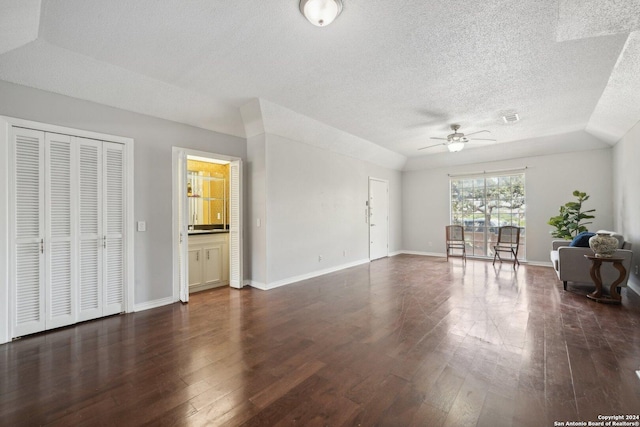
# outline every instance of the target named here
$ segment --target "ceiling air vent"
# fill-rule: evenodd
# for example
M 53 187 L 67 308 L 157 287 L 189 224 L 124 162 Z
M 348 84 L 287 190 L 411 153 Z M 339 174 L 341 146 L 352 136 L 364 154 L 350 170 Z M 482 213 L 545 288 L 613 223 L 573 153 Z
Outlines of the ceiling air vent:
M 502 116 L 503 121 L 508 124 L 510 123 L 514 123 L 520 120 L 518 113 L 510 113 Z

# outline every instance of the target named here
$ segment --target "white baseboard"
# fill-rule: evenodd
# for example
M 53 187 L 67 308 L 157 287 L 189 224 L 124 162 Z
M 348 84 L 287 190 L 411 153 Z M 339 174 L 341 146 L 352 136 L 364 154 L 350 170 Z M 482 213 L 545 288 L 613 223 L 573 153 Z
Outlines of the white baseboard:
M 327 274 L 349 268 L 360 265 L 370 263 L 369 259 L 362 259 L 354 262 L 343 264 L 325 269 L 315 271 L 301 275 L 288 278 L 266 284 L 258 282 L 250 281 L 250 286 L 263 290 L 268 290 L 287 285 L 305 280 Z
M 160 299 L 146 302 L 134 305 L 134 311 L 137 312 L 155 308 L 171 304 L 175 302 L 172 296 Z
M 229 281 L 227 280 L 228 281 L 217 282 L 219 283 L 208 284 L 206 283 L 197 285 L 193 285 L 189 287 L 189 294 L 193 293 L 215 288 L 229 285 Z
M 367 259 L 363 259 L 358 261 L 340 265 L 333 267 L 304 274 L 273 282 L 267 284 L 262 282 L 250 281 L 252 280 L 246 281 L 246 285 L 262 290 L 268 290 L 294 283 L 326 274 L 352 267 L 368 263 L 371 262 Z M 389 257 L 404 254 L 435 257 L 440 258 L 446 258 L 446 254 L 442 253 L 426 252 L 420 251 L 400 250 L 389 253 Z M 523 264 L 548 267 L 552 267 L 551 262 L 529 262 L 523 261 Z
M 402 250 L 398 253 L 405 254 L 413 255 L 428 256 L 446 258 L 446 254 L 442 253 L 426 252 L 420 251 Z
M 550 262 L 534 261 L 521 261 L 522 264 L 545 267 L 553 268 L 553 264 L 549 261 Z
M 627 283 L 627 287 L 632 290 L 638 295 L 640 295 L 640 288 L 630 279 Z
M 446 254 L 442 253 L 437 253 L 420 251 L 402 250 L 394 253 L 393 255 L 404 254 L 435 257 L 446 258 Z M 527 265 L 547 267 L 552 267 L 552 262 L 534 261 L 530 261 L 520 260 L 521 263 Z M 487 260 L 491 261 L 491 258 L 475 258 L 480 259 Z M 468 257 L 469 259 L 473 259 L 473 257 Z
M 265 283 L 249 280 L 244 284 L 254 288 L 262 290 L 267 290 L 269 289 Z

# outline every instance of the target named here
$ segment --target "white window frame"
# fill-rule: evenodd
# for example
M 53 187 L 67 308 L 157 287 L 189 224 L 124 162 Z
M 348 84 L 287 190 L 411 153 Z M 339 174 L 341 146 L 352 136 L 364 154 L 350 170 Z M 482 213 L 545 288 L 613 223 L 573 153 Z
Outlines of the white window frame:
M 483 180 L 484 192 L 485 198 L 487 193 L 487 179 L 521 175 L 522 178 L 525 202 L 523 211 L 525 224 L 526 222 L 526 176 L 525 172 L 526 168 L 515 169 L 496 171 L 486 171 L 469 174 L 449 175 L 449 214 L 450 224 L 456 224 L 454 218 L 452 186 L 454 181 L 465 180 Z M 470 257 L 486 259 L 490 259 L 494 256 L 491 252 L 489 236 L 491 225 L 486 226 L 486 214 L 484 219 L 485 223 L 482 230 L 484 234 L 483 242 L 486 246 L 486 255 L 473 254 L 473 248 L 468 255 Z M 521 235 L 519 258 L 526 260 L 526 229 L 524 226 Z M 503 224 L 497 223 L 495 232 L 497 237 L 497 228 L 501 225 L 514 225 L 521 226 L 519 221 L 515 224 Z M 470 242 L 468 234 L 469 230 L 465 226 L 465 241 Z M 476 229 L 475 222 L 471 226 L 474 233 Z M 459 225 L 464 225 L 464 218 L 462 218 Z

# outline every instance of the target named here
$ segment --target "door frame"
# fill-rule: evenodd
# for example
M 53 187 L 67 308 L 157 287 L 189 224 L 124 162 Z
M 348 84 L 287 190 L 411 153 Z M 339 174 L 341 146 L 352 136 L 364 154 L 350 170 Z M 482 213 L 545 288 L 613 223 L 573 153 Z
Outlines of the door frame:
M 386 194 L 387 201 L 386 224 L 386 255 L 388 258 L 389 252 L 389 234 L 390 230 L 389 223 L 389 213 L 390 209 L 389 198 L 389 180 L 382 179 L 369 176 L 368 183 L 368 196 L 367 200 L 368 214 L 367 221 L 369 230 L 368 234 L 369 250 L 369 260 L 373 261 L 372 255 L 371 244 L 371 211 L 372 207 L 371 198 L 372 181 L 383 182 L 386 186 L 387 191 Z M 378 257 L 377 260 L 384 257 Z
M 180 205 L 180 197 L 186 197 L 186 192 L 180 191 L 179 183 L 180 179 L 179 172 L 179 162 L 184 160 L 184 172 L 186 181 L 186 164 L 187 156 L 194 156 L 227 161 L 231 162 L 242 162 L 242 159 L 238 157 L 203 151 L 173 146 L 172 151 L 172 246 L 173 266 L 173 301 L 176 302 L 182 300 L 180 277 L 180 259 L 179 255 L 181 232 L 183 240 L 188 244 L 187 217 L 183 215 L 186 223 L 180 224 L 178 212 Z M 243 178 L 241 172 L 239 177 L 240 219 L 240 239 L 242 239 L 243 218 L 242 193 Z M 188 286 L 188 259 L 184 255 L 186 255 L 188 246 L 185 247 L 183 258 L 185 269 L 185 274 L 183 286 Z M 240 268 L 242 268 L 243 252 L 242 254 L 242 244 L 239 249 Z M 185 302 L 188 301 L 188 289 L 186 289 Z M 228 198 L 231 199 L 231 185 L 230 188 L 230 193 Z M 184 200 L 184 206 L 187 206 L 187 200 Z M 240 287 L 244 286 L 241 279 Z M 231 250 L 231 244 L 229 244 L 229 250 Z M 229 259 L 233 258 L 229 255 Z
M 0 200 L 4 206 L 0 210 L 0 313 L 7 313 L 0 316 L 0 344 L 10 341 L 13 336 L 11 328 L 13 310 L 11 306 L 12 294 L 9 283 L 12 268 L 9 227 L 12 219 L 9 213 L 9 205 L 13 197 L 10 171 L 14 169 L 9 161 L 11 138 L 11 127 L 16 126 L 40 131 L 119 143 L 124 145 L 125 159 L 124 171 L 125 175 L 124 226 L 126 232 L 124 248 L 124 312 L 135 312 L 135 294 L 134 223 L 134 139 L 130 138 L 22 119 L 4 116 L 0 116 Z

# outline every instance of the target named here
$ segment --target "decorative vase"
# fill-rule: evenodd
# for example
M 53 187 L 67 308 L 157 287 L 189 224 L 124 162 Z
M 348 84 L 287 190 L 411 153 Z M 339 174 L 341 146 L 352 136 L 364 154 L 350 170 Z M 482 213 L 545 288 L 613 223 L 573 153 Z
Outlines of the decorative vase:
M 610 258 L 616 252 L 619 243 L 617 238 L 608 233 L 595 233 L 597 234 L 589 239 L 589 246 L 594 252 L 596 257 Z

